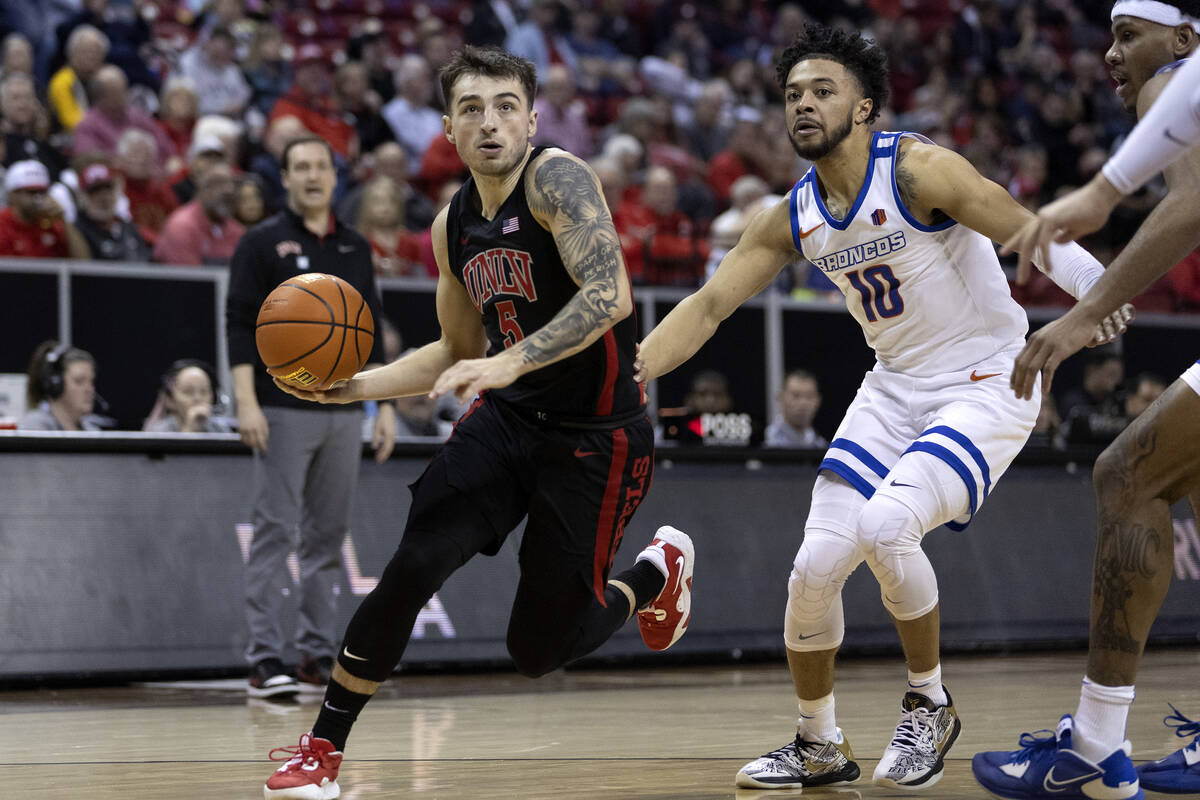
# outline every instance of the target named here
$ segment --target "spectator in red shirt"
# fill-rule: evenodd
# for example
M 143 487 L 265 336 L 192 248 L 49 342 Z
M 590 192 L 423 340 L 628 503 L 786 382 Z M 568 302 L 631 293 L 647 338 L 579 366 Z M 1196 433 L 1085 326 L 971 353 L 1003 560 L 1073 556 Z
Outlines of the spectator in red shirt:
M 678 197 L 676 180 L 670 169 L 655 166 L 647 170 L 640 203 L 621 207 L 626 235 L 622 245 L 628 242 L 627 254 L 641 252 L 641 275 L 629 268 L 632 280 L 654 285 L 695 286 L 700 284 L 708 251 L 708 243 L 698 236 L 695 226 L 677 207 Z
M 750 174 L 765 178 L 758 161 L 765 153 L 761 113 L 751 107 L 742 106 L 735 111 L 735 122 L 727 147 L 715 156 L 709 164 L 708 185 L 714 191 L 720 209 L 728 208 L 730 204 L 730 194 L 733 183 L 742 176 Z
M 328 142 L 335 152 L 344 158 L 352 160 L 357 157 L 359 148 L 358 136 L 353 125 L 347 122 L 334 96 L 330 70 L 324 53 L 318 45 L 303 45 L 298 49 L 295 64 L 295 76 L 292 88 L 276 102 L 268 121 L 284 116 L 293 116 L 299 119 L 305 128 Z
M 199 102 L 195 87 L 190 79 L 183 77 L 176 77 L 168 80 L 161 94 L 158 125 L 172 145 L 167 154 L 163 175 L 169 175 L 183 168 L 192 141 L 193 131 L 199 115 Z
M 160 166 L 165 164 L 171 145 L 166 136 L 151 117 L 129 103 L 127 78 L 120 69 L 111 65 L 106 65 L 97 71 L 89 86 L 93 104 L 73 132 L 73 152 L 78 155 L 94 152 L 100 152 L 111 158 L 115 157 L 117 141 L 125 130 L 136 128 L 146 131 L 155 138 L 159 146 L 158 158 Z
M 399 184 L 390 177 L 382 175 L 372 179 L 366 186 L 363 193 L 356 227 L 369 241 L 376 274 L 391 276 L 407 276 L 436 277 L 436 273 L 430 274 L 420 260 L 419 239 L 405 227 L 403 192 Z
M 227 265 L 245 228 L 233 218 L 236 190 L 232 169 L 225 162 L 211 166 L 201 177 L 196 199 L 178 208 L 167 221 L 154 250 L 155 260 L 164 264 L 185 265 L 210 264 Z
M 85 240 L 75 227 L 63 219 L 63 209 L 48 194 L 50 183 L 48 171 L 40 162 L 28 160 L 12 163 L 5 175 L 5 186 L 9 207 L 0 210 L 0 256 L 11 256 L 28 258 L 66 258 L 89 259 L 90 252 Z
M 117 144 L 117 166 L 124 179 L 124 192 L 129 203 L 131 217 L 143 239 L 153 248 L 169 216 L 179 205 L 176 194 L 157 170 L 157 144 L 149 134 L 138 129 L 130 129 L 123 133 Z

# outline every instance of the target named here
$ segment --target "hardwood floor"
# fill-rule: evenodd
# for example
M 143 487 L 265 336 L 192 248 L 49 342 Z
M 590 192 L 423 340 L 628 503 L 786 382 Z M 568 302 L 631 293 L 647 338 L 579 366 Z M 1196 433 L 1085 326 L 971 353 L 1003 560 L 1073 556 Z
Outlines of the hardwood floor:
M 734 789 L 733 775 L 747 761 L 786 742 L 792 735 L 797 710 L 783 663 L 739 666 L 566 671 L 533 682 L 512 674 L 409 676 L 393 679 L 363 713 L 350 740 L 340 780 L 344 800 L 375 798 L 650 800 L 785 800 L 801 793 Z M 265 756 L 272 747 L 294 744 L 315 718 L 318 696 L 290 706 L 247 700 L 239 681 L 217 681 L 100 688 L 0 692 L 0 797 L 109 800 L 120 798 L 258 798 L 272 765 Z M 838 667 L 838 721 L 852 743 L 866 778 L 851 787 L 804 791 L 805 797 L 853 800 L 893 797 L 974 798 L 987 796 L 970 777 L 970 756 L 978 750 L 1015 748 L 1020 732 L 1053 726 L 1061 714 L 1074 711 L 1084 659 L 1081 653 L 946 658 L 943 672 L 965 726 L 939 784 L 916 794 L 871 786 L 869 776 L 896 722 L 906 672 L 895 659 L 846 661 Z M 1161 722 L 1170 701 L 1191 717 L 1200 717 L 1200 649 L 1171 649 L 1148 653 L 1129 726 L 1136 761 L 1160 757 L 1183 744 Z

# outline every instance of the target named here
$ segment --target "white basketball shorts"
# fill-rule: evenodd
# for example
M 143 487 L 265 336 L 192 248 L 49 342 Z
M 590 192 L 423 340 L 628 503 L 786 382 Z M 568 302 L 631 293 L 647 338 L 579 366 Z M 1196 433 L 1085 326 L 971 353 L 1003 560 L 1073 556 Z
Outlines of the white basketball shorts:
M 916 377 L 886 370 L 879 365 L 866 376 L 819 467 L 848 481 L 865 498 L 870 498 L 905 453 L 920 452 L 941 460 L 960 476 L 968 491 L 960 508 L 946 509 L 947 526 L 954 530 L 964 529 L 1027 440 L 1039 413 L 1041 392 L 1040 376 L 1030 400 L 1018 399 L 1008 384 L 1014 358 L 1021 351 L 1019 346 L 1002 351 L 968 368 L 930 377 Z

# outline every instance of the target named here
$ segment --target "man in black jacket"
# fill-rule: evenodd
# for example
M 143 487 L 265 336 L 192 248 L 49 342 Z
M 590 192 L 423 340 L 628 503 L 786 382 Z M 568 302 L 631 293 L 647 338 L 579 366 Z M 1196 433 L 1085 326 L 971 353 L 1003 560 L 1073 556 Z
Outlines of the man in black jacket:
M 254 340 L 255 321 L 263 299 L 281 282 L 301 272 L 323 272 L 346 279 L 365 298 L 378 325 L 383 316 L 369 246 L 361 235 L 334 218 L 329 208 L 336 180 L 330 147 L 322 140 L 312 136 L 296 139 L 283 150 L 282 176 L 288 199 L 287 208 L 246 232 L 231 260 L 227 316 L 228 338 L 241 439 L 255 451 L 254 533 L 247 565 L 246 588 L 251 696 L 286 696 L 311 687 L 322 691 L 329 677 L 336 648 L 335 587 L 340 577 L 340 549 L 347 530 L 360 460 L 363 413 L 361 407 L 323 408 L 288 396 L 275 387 L 258 356 Z M 301 658 L 296 680 L 286 672 L 281 659 L 286 641 L 282 626 L 283 587 L 290 585 L 285 558 L 293 549 L 298 525 L 301 585 L 297 645 Z M 385 403 L 378 406 L 372 441 L 379 463 L 389 457 L 395 438 L 394 407 Z M 382 337 L 376 338 L 370 361 L 382 364 Z

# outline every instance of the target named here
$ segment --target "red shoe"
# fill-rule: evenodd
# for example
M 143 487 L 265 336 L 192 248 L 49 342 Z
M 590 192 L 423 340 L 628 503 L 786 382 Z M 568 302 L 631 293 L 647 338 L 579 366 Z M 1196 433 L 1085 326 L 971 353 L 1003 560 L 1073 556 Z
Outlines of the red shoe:
M 638 555 L 637 560 L 649 560 L 667 576 L 664 588 L 651 603 L 638 611 L 637 616 L 640 632 L 644 642 L 651 650 L 662 651 L 674 644 L 685 632 L 690 621 L 691 598 L 694 561 L 694 549 L 691 539 L 684 533 L 670 526 L 662 526 L 650 544 Z
M 341 794 L 336 778 L 344 754 L 335 750 L 333 743 L 325 739 L 313 737 L 311 733 L 303 734 L 297 747 L 274 748 L 268 756 L 274 761 L 287 761 L 266 782 L 263 793 L 266 800 L 332 800 Z M 281 752 L 284 756 L 275 756 Z

